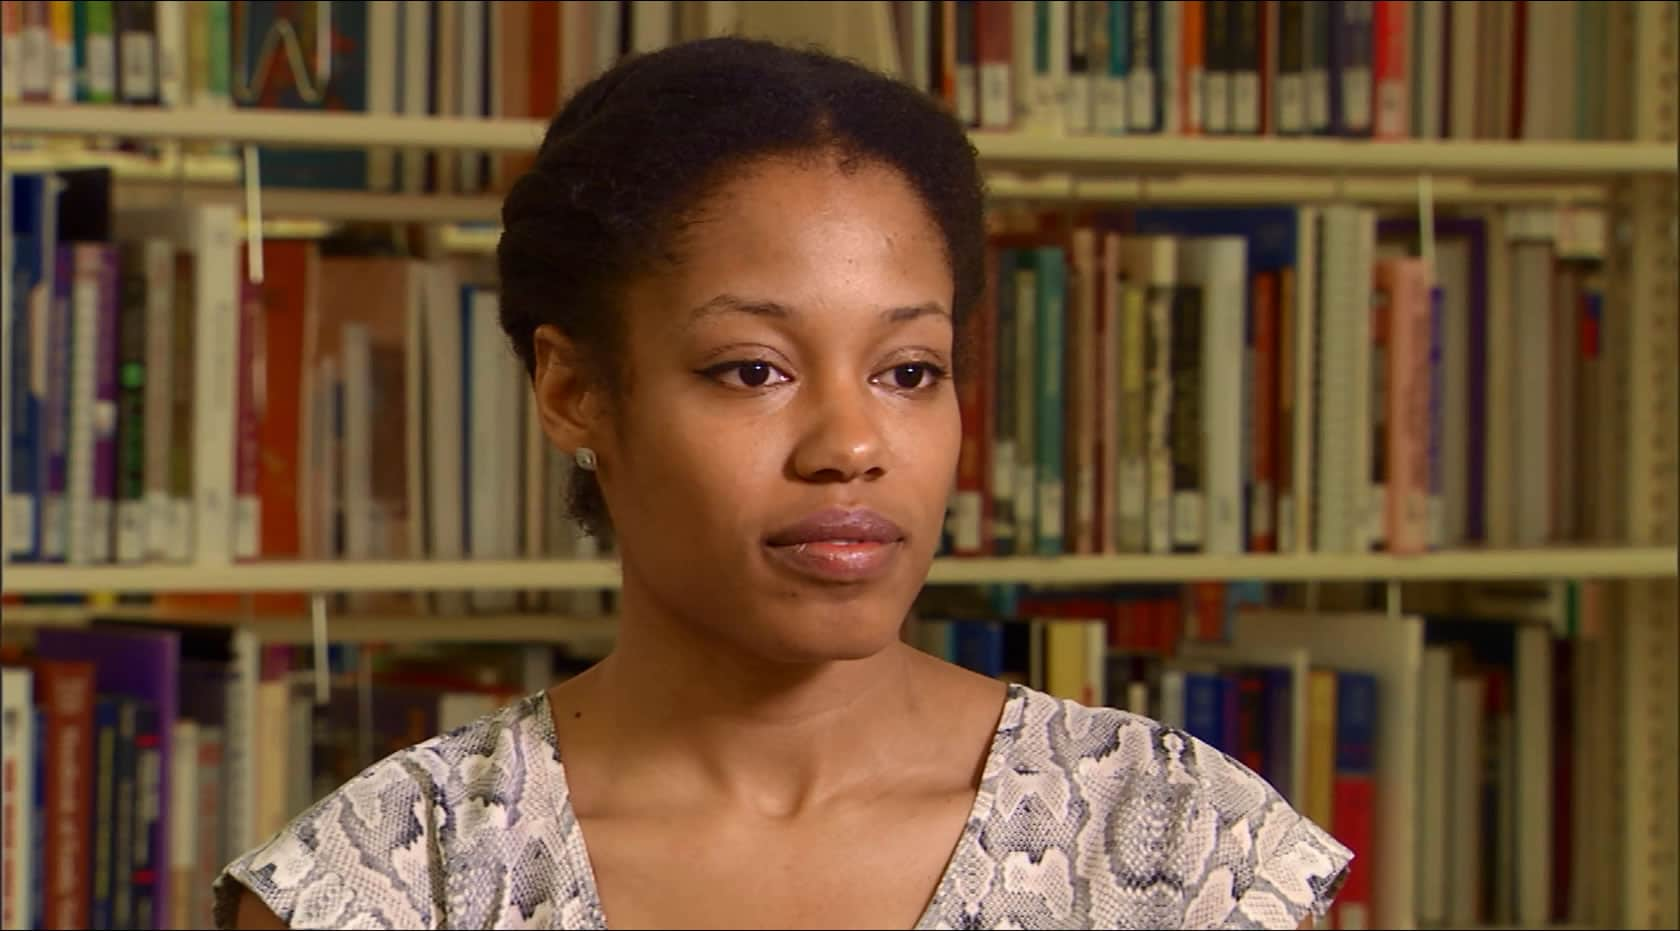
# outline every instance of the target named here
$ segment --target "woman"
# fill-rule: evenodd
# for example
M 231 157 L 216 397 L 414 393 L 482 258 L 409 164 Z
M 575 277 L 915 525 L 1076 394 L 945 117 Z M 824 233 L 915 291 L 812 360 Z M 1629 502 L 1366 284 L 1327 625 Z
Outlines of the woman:
M 952 927 L 1297 926 L 1326 910 L 1351 854 L 1293 810 L 1260 778 L 1191 737 L 1119 710 L 1087 708 L 947 665 L 900 642 L 899 627 L 927 575 L 951 491 L 961 434 L 955 390 L 962 323 L 982 293 L 983 193 L 972 149 L 959 125 L 920 93 L 844 61 L 746 40 L 690 43 L 626 62 L 583 89 L 551 124 L 536 166 L 507 196 L 499 255 L 504 327 L 529 374 L 547 438 L 577 459 L 572 509 L 590 530 L 614 532 L 623 567 L 620 628 L 612 654 L 585 673 L 468 727 L 383 760 L 231 865 L 217 884 L 218 923 L 246 927 Z

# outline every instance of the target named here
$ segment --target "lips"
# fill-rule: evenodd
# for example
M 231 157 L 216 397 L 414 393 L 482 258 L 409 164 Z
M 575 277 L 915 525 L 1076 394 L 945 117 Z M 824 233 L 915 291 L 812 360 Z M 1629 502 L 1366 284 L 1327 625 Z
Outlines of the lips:
M 868 581 L 885 573 L 898 555 L 905 535 L 900 527 L 879 513 L 865 509 L 844 509 L 832 508 L 816 512 L 766 537 L 766 550 L 774 562 L 790 572 L 813 580 L 835 583 Z

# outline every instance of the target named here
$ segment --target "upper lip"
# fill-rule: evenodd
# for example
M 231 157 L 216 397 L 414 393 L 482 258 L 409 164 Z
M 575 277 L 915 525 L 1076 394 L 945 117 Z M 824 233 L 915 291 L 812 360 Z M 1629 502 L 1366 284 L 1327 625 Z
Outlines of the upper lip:
M 867 509 L 828 508 L 813 513 L 772 533 L 766 541 L 771 545 L 779 546 L 823 542 L 867 542 L 890 543 L 904 539 L 904 533 L 898 525 L 877 512 Z

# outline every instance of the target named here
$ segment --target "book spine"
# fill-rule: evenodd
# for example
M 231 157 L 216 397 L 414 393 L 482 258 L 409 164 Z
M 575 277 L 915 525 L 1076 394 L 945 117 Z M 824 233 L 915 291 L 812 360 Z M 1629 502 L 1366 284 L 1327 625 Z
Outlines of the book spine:
M 174 312 L 175 260 L 173 242 L 164 238 L 149 238 L 143 242 L 144 285 L 147 314 L 143 326 L 146 342 L 145 358 L 142 369 L 144 425 L 138 432 L 143 439 L 145 558 L 162 561 L 169 557 L 172 504 L 170 485 L 170 458 L 172 454 L 172 379 L 175 366 L 173 338 L 175 334 Z
M 42 102 L 51 99 L 53 67 L 53 45 L 48 2 L 44 0 L 23 0 L 21 4 L 18 65 L 19 75 L 19 96 L 23 101 Z
M 1376 802 L 1374 757 L 1378 694 L 1374 675 L 1344 671 L 1336 673 L 1335 766 L 1331 828 L 1334 835 L 1367 864 L 1365 869 L 1350 871 L 1333 909 L 1336 927 L 1369 928 L 1372 902 L 1372 878 L 1380 864 L 1372 863 L 1374 816 Z
M 231 205 L 215 204 L 198 207 L 194 220 L 196 316 L 194 356 L 192 502 L 194 523 L 192 551 L 200 564 L 227 564 L 233 557 L 234 467 L 237 431 L 238 372 L 233 371 L 239 348 L 240 295 L 237 268 L 237 214 Z
M 1145 0 L 1110 0 L 1106 3 L 1107 55 L 1098 73 L 1096 93 L 1096 131 L 1108 134 L 1125 134 L 1129 129 L 1129 76 L 1131 68 L 1131 53 L 1132 6 Z
M 1339 31 L 1341 42 L 1337 85 L 1340 105 L 1340 130 L 1342 135 L 1359 137 L 1371 135 L 1373 124 L 1373 0 L 1339 0 L 1342 14 Z
M 954 5 L 954 26 L 955 46 L 952 56 L 954 60 L 955 108 L 959 120 L 964 126 L 975 127 L 981 125 L 981 98 L 979 85 L 978 4 L 977 0 L 958 0 Z
M 110 563 L 114 557 L 118 472 L 119 360 L 121 301 L 117 250 L 113 244 L 102 243 L 83 246 L 97 286 L 98 327 L 93 424 L 92 506 L 87 527 L 89 553 L 94 563 Z
M 1119 551 L 1137 553 L 1149 552 L 1149 479 L 1150 389 L 1148 341 L 1149 326 L 1146 287 L 1140 279 L 1135 278 L 1122 286 L 1121 355 L 1120 389 L 1122 394 L 1121 438 L 1121 458 L 1118 471 L 1119 527 Z
M 1037 522 L 1036 553 L 1043 556 L 1060 555 L 1064 550 L 1065 496 L 1065 326 L 1068 298 L 1066 253 L 1060 246 L 1045 246 L 1036 250 L 1038 291 L 1037 324 L 1036 406 Z
M 1230 131 L 1235 134 L 1254 135 L 1262 132 L 1262 73 L 1261 68 L 1262 46 L 1262 10 L 1260 0 L 1238 0 L 1223 5 L 1231 19 L 1227 39 L 1229 43 L 1227 61 L 1230 77 Z
M 69 460 L 71 400 L 76 309 L 72 297 L 74 274 L 73 255 L 70 247 L 50 247 L 56 248 L 48 339 L 44 355 L 46 360 L 42 433 L 45 445 L 39 482 L 42 490 L 41 531 L 41 559 L 52 562 L 64 562 L 68 555 L 67 467 Z
M 1180 111 L 1179 128 L 1182 135 L 1199 135 L 1204 133 L 1207 89 L 1206 50 L 1206 33 L 1209 4 L 1200 0 L 1185 0 L 1179 4 L 1179 30 L 1180 68 L 1183 74 L 1177 105 Z
M 1330 134 L 1333 108 L 1330 53 L 1331 13 L 1330 6 L 1331 0 L 1303 0 L 1303 67 L 1305 99 L 1305 132 L 1317 135 Z
M 116 794 L 118 759 L 119 702 L 115 698 L 102 697 L 97 700 L 94 721 L 96 745 L 94 808 L 92 847 L 92 885 L 90 901 L 90 928 L 114 928 L 114 861 L 116 825 Z
M 160 871 L 168 868 L 167 851 L 163 849 L 161 753 L 158 709 L 150 703 L 143 703 L 137 708 L 135 742 L 135 773 L 133 811 L 134 820 L 131 880 L 134 898 L 133 911 L 134 927 L 160 928 L 168 923 L 167 903 L 161 895 Z
M 1278 59 L 1276 97 L 1276 127 L 1278 135 L 1299 135 L 1307 130 L 1306 53 L 1306 0 L 1280 0 L 1278 15 L 1279 26 L 1277 39 Z
M 1239 0 L 1230 0 L 1206 5 L 1204 57 L 1206 70 L 1204 106 L 1202 117 L 1205 131 L 1210 134 L 1229 134 L 1232 130 L 1231 109 L 1232 75 L 1232 29 Z
M 1063 381 L 1065 396 L 1065 468 L 1069 484 L 1065 528 L 1067 551 L 1085 554 L 1096 552 L 1097 527 L 1096 458 L 1100 430 L 1097 419 L 1098 404 L 1096 370 L 1101 335 L 1097 328 L 1098 261 L 1095 230 L 1087 226 L 1074 230 L 1071 239 L 1068 297 L 1064 327 L 1066 371 Z
M 1018 339 L 1016 324 L 1016 274 L 1020 252 L 1012 247 L 997 250 L 997 270 L 993 285 L 996 289 L 995 364 L 994 371 L 995 427 L 991 453 L 990 493 L 992 510 L 992 550 L 999 554 L 1014 553 L 1017 528 L 1015 496 L 1017 457 L 1017 419 L 1015 382 Z
M 0 5 L 0 101 L 11 102 L 19 99 L 20 61 L 22 50 L 22 34 L 21 3 L 16 0 L 5 0 Z
M 1161 131 L 1160 104 L 1157 70 L 1159 44 L 1156 29 L 1162 0 L 1131 0 L 1131 45 L 1127 112 L 1129 129 L 1134 132 L 1154 133 Z
M 137 784 L 138 764 L 137 743 L 140 702 L 130 697 L 119 698 L 114 773 L 114 827 L 111 840 L 112 898 L 112 927 L 130 928 L 135 926 L 134 852 L 137 817 Z
M 1254 364 L 1251 395 L 1250 464 L 1251 493 L 1249 497 L 1247 549 L 1252 552 L 1273 552 L 1277 550 L 1275 490 L 1278 476 L 1278 437 L 1280 382 L 1279 376 L 1280 332 L 1278 289 L 1279 273 L 1261 272 L 1254 275 L 1251 302 Z
M 90 836 L 93 828 L 96 736 L 94 732 L 95 689 L 93 667 L 88 663 L 43 662 L 39 666 L 38 698 L 45 708 L 47 725 L 46 834 L 44 841 L 45 863 L 41 884 L 47 920 L 42 927 L 67 928 L 89 927 L 89 898 Z
M 1039 279 L 1036 250 L 1024 248 L 1019 254 L 1020 263 L 1015 274 L 1016 347 L 1013 385 L 1016 420 L 1015 442 L 1016 460 L 1014 502 L 1016 521 L 1014 552 L 1018 555 L 1035 553 L 1038 546 L 1038 474 L 1040 465 L 1037 461 L 1038 401 L 1036 392 L 1039 367 Z
M 33 685 L 31 670 L 7 667 L 0 675 L 4 686 L 0 693 L 0 804 L 0 923 L 9 928 L 25 926 L 30 921 L 31 899 L 39 887 L 30 874 L 31 863 L 30 846 L 32 792 L 29 784 L 35 768 L 31 696 Z
M 1430 403 L 1432 368 L 1429 359 L 1432 329 L 1427 271 L 1421 259 L 1393 260 L 1390 281 L 1388 387 L 1389 452 L 1388 472 L 1389 492 L 1386 503 L 1387 549 L 1396 553 L 1418 553 L 1428 548 L 1430 507 Z
M 1069 133 L 1088 134 L 1092 128 L 1092 87 L 1094 76 L 1092 50 L 1091 19 L 1086 13 L 1097 4 L 1084 2 L 1059 4 L 1058 15 L 1066 17 L 1067 47 L 1067 79 L 1064 94 L 1064 126 Z
M 117 562 L 132 563 L 145 561 L 147 538 L 145 484 L 146 426 L 146 383 L 148 303 L 146 289 L 145 257 L 142 250 L 125 246 L 119 254 L 121 299 L 118 322 L 117 396 L 115 558 Z
M 85 34 L 79 36 L 78 49 L 84 61 L 79 69 L 78 98 L 91 103 L 113 103 L 117 100 L 118 86 L 118 52 L 116 23 L 112 0 L 90 0 L 86 4 L 76 4 L 78 15 L 85 15 Z
M 199 260 L 191 250 L 181 250 L 172 263 L 174 305 L 172 315 L 174 353 L 170 368 L 170 435 L 173 441 L 169 451 L 169 516 L 167 520 L 167 556 L 171 561 L 184 562 L 192 557 L 195 533 L 192 497 L 196 442 L 195 437 L 200 428 L 196 420 L 197 355 L 199 340 L 197 319 L 200 315 L 196 293 L 198 285 L 195 267 Z
M 64 543 L 67 563 L 75 564 L 93 563 L 98 556 L 95 516 L 100 462 L 95 449 L 103 368 L 102 299 L 100 291 L 100 257 L 93 244 L 70 244 L 60 248 L 72 263 L 71 331 L 73 348 L 71 352 L 68 379 L 68 447 L 64 513 L 67 526 Z
M 1148 308 L 1145 364 L 1148 396 L 1148 505 L 1147 516 L 1148 552 L 1162 554 L 1173 551 L 1174 429 L 1177 363 L 1174 356 L 1177 337 L 1176 303 L 1171 240 L 1155 239 L 1150 248 L 1150 273 L 1146 276 Z
M 1410 13 L 1408 0 L 1373 0 L 1372 42 L 1374 91 L 1373 136 L 1377 138 L 1396 139 L 1408 137 L 1411 111 L 1408 80 L 1408 39 L 1407 18 Z
M 240 292 L 238 328 L 238 398 L 236 412 L 237 445 L 235 461 L 234 558 L 244 560 L 254 559 L 261 555 L 262 530 L 259 479 L 263 452 L 260 445 L 261 391 L 256 380 L 269 369 L 255 365 L 260 328 L 264 325 L 263 287 L 241 276 L 238 287 Z
M 41 188 L 47 182 L 43 177 L 13 177 L 7 194 L 12 215 L 12 268 L 4 270 L 13 283 L 10 298 L 12 302 L 9 397 L 9 469 L 6 508 L 8 554 L 22 561 L 41 558 L 42 496 L 40 465 L 44 449 L 45 352 L 51 303 L 52 275 L 41 275 L 44 244 L 39 231 Z
M 48 66 L 50 70 L 49 98 L 54 103 L 67 104 L 75 102 L 75 40 L 72 5 L 60 2 L 48 4 L 48 23 L 50 39 L 50 54 Z
M 1202 290 L 1199 285 L 1181 282 L 1174 292 L 1171 337 L 1171 416 L 1169 433 L 1171 448 L 1171 543 L 1173 552 L 1193 553 L 1202 551 L 1206 537 L 1206 496 L 1202 368 L 1204 319 Z
M 155 5 L 147 0 L 115 0 L 119 86 L 119 99 L 127 104 L 156 105 L 159 101 Z
M 1010 0 L 979 0 L 975 14 L 978 67 L 979 126 L 990 129 L 1010 129 L 1014 119 L 1012 76 L 1013 25 L 1014 7 Z

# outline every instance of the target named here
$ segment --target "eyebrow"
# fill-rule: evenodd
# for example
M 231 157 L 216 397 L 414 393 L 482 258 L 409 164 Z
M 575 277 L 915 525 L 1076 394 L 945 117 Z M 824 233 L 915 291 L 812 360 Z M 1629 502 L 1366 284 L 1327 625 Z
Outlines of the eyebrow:
M 736 313 L 778 319 L 788 319 L 798 315 L 798 310 L 792 306 L 772 300 L 760 300 L 748 299 L 728 294 L 721 294 L 692 310 L 689 316 L 688 326 L 692 326 L 704 319 L 716 315 Z M 882 311 L 881 316 L 885 323 L 900 323 L 930 315 L 950 317 L 949 312 L 937 300 L 919 304 L 891 307 Z

